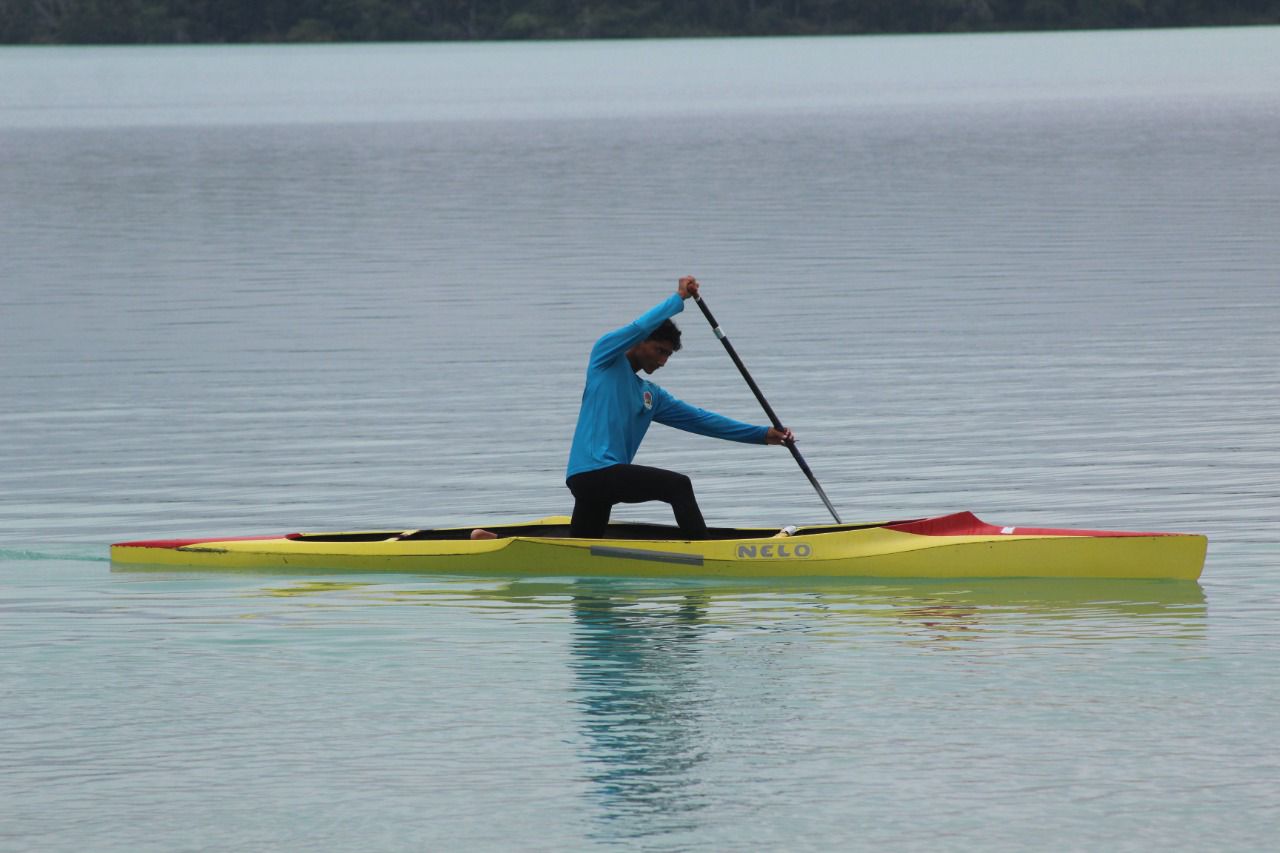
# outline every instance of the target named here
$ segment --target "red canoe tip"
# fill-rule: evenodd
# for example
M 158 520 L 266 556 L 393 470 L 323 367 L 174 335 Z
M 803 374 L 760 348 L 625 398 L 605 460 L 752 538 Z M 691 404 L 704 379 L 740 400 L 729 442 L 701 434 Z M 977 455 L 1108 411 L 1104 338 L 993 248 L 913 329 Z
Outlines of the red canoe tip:
M 283 536 L 278 534 L 266 535 L 231 537 L 213 537 L 178 539 L 148 540 L 114 543 L 111 547 L 170 549 L 176 549 L 189 546 L 216 542 L 249 541 L 268 540 L 286 538 L 296 538 L 299 534 L 294 533 Z
M 1042 528 L 1018 526 L 999 526 L 986 523 L 970 512 L 965 511 L 946 515 L 886 525 L 886 529 L 925 536 L 977 536 L 1012 535 L 1114 537 L 1145 537 L 1182 535 L 1173 533 L 1116 531 L 1110 530 Z

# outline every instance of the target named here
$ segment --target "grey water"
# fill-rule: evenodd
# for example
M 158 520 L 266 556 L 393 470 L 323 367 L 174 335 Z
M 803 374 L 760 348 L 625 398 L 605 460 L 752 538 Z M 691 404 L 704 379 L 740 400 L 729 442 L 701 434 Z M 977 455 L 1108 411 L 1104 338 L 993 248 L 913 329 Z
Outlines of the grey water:
M 1280 651 L 1277 512 L 1280 508 L 1280 29 L 757 40 L 137 48 L 0 48 L 0 850 L 391 849 L 1267 849 L 1280 825 Z M 793 584 L 143 572 L 110 565 L 107 544 L 124 539 L 494 523 L 568 512 L 563 475 L 589 344 L 660 300 L 690 273 L 846 521 L 904 518 L 968 509 L 997 524 L 1192 531 L 1211 538 L 1200 583 L 928 582 Z M 690 473 L 710 524 L 772 525 L 823 521 L 826 511 L 785 451 L 722 443 L 654 427 L 637 460 Z M 681 398 L 747 421 L 765 418 L 700 315 L 684 312 L 684 348 L 655 379 Z M 616 517 L 667 521 L 661 506 L 620 507 Z

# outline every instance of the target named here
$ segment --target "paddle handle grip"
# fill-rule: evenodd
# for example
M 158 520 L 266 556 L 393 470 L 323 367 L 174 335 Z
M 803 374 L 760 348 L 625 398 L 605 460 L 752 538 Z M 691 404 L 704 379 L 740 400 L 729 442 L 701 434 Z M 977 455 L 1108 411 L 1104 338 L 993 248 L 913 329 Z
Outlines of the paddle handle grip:
M 743 362 L 725 333 L 718 323 L 703 299 L 694 295 L 693 299 L 707 320 L 733 362 L 741 374 L 774 427 L 780 431 L 785 428 Z M 838 525 L 843 523 L 830 500 L 812 472 L 793 440 L 789 440 L 784 443 Z

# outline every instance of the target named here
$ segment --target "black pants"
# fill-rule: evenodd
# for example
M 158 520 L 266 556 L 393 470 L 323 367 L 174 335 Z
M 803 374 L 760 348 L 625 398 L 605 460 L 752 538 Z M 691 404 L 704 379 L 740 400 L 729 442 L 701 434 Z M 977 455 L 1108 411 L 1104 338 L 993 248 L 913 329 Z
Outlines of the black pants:
M 706 539 L 707 528 L 695 497 L 690 479 L 685 475 L 657 468 L 628 464 L 619 464 L 607 468 L 577 474 L 566 481 L 576 500 L 571 523 L 571 536 L 582 538 L 600 538 L 604 536 L 613 506 L 618 503 L 639 503 L 651 501 L 662 501 L 670 504 L 683 535 L 689 539 Z

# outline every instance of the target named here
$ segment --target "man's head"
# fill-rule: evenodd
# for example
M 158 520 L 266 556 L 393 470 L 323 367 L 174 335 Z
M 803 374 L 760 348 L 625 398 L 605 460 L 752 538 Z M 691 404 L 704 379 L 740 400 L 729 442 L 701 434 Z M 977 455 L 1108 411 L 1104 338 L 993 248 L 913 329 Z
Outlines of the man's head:
M 667 318 L 645 341 L 635 345 L 626 353 L 633 370 L 643 370 L 649 375 L 665 365 L 670 355 L 681 348 L 680 338 L 681 332 L 674 322 Z
M 664 341 L 670 345 L 670 352 L 680 351 L 681 347 L 681 331 L 671 319 L 667 319 L 649 336 L 648 340 L 653 341 Z

